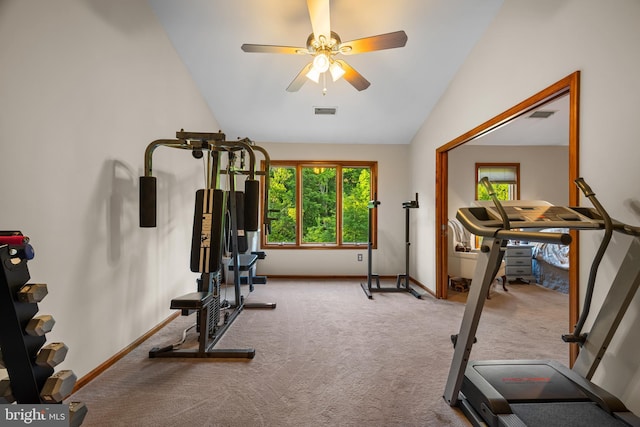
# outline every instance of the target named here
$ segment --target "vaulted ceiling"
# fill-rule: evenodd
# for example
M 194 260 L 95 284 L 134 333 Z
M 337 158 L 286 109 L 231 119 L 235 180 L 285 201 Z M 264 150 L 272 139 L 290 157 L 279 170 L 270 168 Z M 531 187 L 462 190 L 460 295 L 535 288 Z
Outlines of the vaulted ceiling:
M 243 52 L 240 47 L 245 43 L 304 47 L 312 30 L 306 0 L 148 0 L 227 138 L 247 137 L 259 142 L 409 144 L 414 136 L 500 8 L 503 0 L 330 0 L 330 29 L 340 35 L 342 42 L 404 29 L 408 37 L 405 47 L 364 53 L 342 57 L 372 84 L 365 90 L 358 91 L 343 79 L 334 82 L 326 78 L 326 96 L 322 85 L 308 80 L 298 92 L 286 92 L 288 85 L 312 58 L 308 55 L 292 55 Z M 315 115 L 314 107 L 336 107 L 336 115 Z

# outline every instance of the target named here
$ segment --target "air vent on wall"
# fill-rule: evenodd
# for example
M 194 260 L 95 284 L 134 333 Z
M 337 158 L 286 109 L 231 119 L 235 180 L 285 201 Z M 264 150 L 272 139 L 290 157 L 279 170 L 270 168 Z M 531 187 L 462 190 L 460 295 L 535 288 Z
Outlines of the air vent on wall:
M 554 111 L 550 111 L 538 110 L 530 115 L 529 118 L 547 118 L 554 114 L 556 112 Z
M 314 114 L 317 115 L 335 115 L 336 113 L 337 108 L 333 107 L 314 107 Z

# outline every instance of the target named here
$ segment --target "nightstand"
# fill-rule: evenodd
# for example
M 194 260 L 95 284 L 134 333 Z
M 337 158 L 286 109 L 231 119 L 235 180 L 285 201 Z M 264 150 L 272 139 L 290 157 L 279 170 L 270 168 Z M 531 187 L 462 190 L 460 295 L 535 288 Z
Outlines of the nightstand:
M 523 281 L 527 283 L 536 281 L 536 278 L 533 273 L 532 264 L 532 255 L 533 247 L 526 245 L 510 245 L 506 247 L 505 257 L 506 271 L 507 281 Z

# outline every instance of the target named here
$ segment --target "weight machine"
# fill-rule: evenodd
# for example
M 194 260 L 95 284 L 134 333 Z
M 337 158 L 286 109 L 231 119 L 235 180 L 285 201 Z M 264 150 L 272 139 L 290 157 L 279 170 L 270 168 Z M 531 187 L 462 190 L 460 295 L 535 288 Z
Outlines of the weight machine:
M 405 210 L 405 273 L 397 275 L 395 287 L 381 287 L 379 275 L 372 273 L 372 258 L 373 236 L 373 211 L 382 203 L 376 198 L 368 203 L 369 215 L 368 221 L 367 276 L 367 283 L 360 283 L 364 292 L 369 299 L 373 298 L 372 292 L 408 292 L 420 300 L 422 296 L 410 286 L 409 282 L 410 260 L 409 256 L 410 246 L 410 209 L 419 208 L 418 197 L 417 192 L 415 200 L 405 202 L 401 205 Z M 377 283 L 375 287 L 372 286 L 372 279 Z
M 563 426 L 640 426 L 640 418 L 630 412 L 618 398 L 590 381 L 604 355 L 622 319 L 640 284 L 640 228 L 612 220 L 597 200 L 591 188 L 580 178 L 575 182 L 595 208 L 521 205 L 518 201 L 503 205 L 497 198 L 490 183 L 484 178 L 481 182 L 487 187 L 495 206 L 460 208 L 456 216 L 471 233 L 484 237 L 459 334 L 452 336 L 454 353 L 443 397 L 452 406 L 459 406 L 474 426 Z M 581 230 L 604 230 L 604 235 L 591 267 L 582 313 L 573 333 L 562 336 L 563 341 L 580 344 L 581 350 L 572 370 L 554 361 L 536 360 L 506 360 L 468 361 L 488 290 L 499 266 L 509 239 L 567 245 L 571 242 L 570 234 L 520 230 L 550 228 L 548 227 Z M 614 231 L 634 237 L 588 334 L 581 331 L 588 316 L 598 267 Z M 519 230 L 511 230 L 512 225 Z
M 255 175 L 263 175 L 265 180 L 264 207 L 268 202 L 269 177 L 268 173 L 270 161 L 267 151 L 247 139 L 228 141 L 223 133 L 205 133 L 180 131 L 175 134 L 177 139 L 157 140 L 148 145 L 145 151 L 145 174 L 140 179 L 140 227 L 156 227 L 156 178 L 152 174 L 152 154 L 157 147 L 165 147 L 190 150 L 194 158 L 201 159 L 205 162 L 206 188 L 196 191 L 190 265 L 191 271 L 201 273 L 197 283 L 197 291 L 172 299 L 170 308 L 181 310 L 182 316 L 197 312 L 198 349 L 180 349 L 184 341 L 159 348 L 155 347 L 150 350 L 149 357 L 227 358 L 254 358 L 255 349 L 213 349 L 216 344 L 244 308 L 276 308 L 276 303 L 246 303 L 241 290 L 241 272 L 248 271 L 249 292 L 254 291 L 252 271 L 258 259 L 263 258 L 263 254 L 253 253 L 244 254 L 247 248 L 246 233 L 258 230 L 259 182 Z M 222 300 L 221 289 L 225 240 L 230 241 L 231 257 L 228 270 L 234 270 L 233 287 L 235 298 L 233 304 Z M 256 170 L 255 151 L 264 155 L 265 171 Z M 246 176 L 243 192 L 236 190 L 236 178 L 239 174 Z M 222 189 L 221 174 L 227 174 L 228 192 Z M 265 215 L 263 222 L 268 229 L 268 219 Z M 245 169 L 247 155 L 249 159 L 249 167 Z M 223 156 L 226 156 L 226 168 L 223 162 Z

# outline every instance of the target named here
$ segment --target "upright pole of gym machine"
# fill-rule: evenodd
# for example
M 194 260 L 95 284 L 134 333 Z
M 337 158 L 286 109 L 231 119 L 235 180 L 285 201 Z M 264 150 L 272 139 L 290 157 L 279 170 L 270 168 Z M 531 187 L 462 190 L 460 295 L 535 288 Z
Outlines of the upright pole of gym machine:
M 410 245 L 409 230 L 409 225 L 410 221 L 409 214 L 409 209 L 414 208 L 418 208 L 418 195 L 416 192 L 416 200 L 403 203 L 403 206 L 406 210 L 406 223 L 405 242 L 406 248 L 405 257 L 405 274 L 397 274 L 396 287 L 381 287 L 380 282 L 379 274 L 372 274 L 372 257 L 373 235 L 373 217 L 372 212 L 380 203 L 377 199 L 377 195 L 375 195 L 375 199 L 369 202 L 368 206 L 369 210 L 369 226 L 368 259 L 368 267 L 367 284 L 361 283 L 361 287 L 369 299 L 372 299 L 372 292 L 408 292 L 420 300 L 422 296 L 409 285 L 409 249 Z M 372 288 L 372 278 L 376 278 L 376 287 Z M 402 283 L 404 278 L 404 285 Z
M 377 208 L 381 203 L 381 202 L 377 200 L 377 194 L 374 195 L 374 200 L 369 201 L 368 206 L 368 227 L 367 270 L 367 285 L 361 283 L 361 287 L 369 299 L 372 299 L 372 278 L 375 277 L 378 289 L 380 286 L 378 274 L 372 274 L 372 259 L 373 237 L 373 210 Z
M 405 290 L 417 298 L 421 300 L 421 295 L 411 287 L 409 278 L 410 272 L 410 209 L 419 208 L 418 197 L 418 193 L 416 193 L 415 200 L 404 202 L 402 205 L 405 210 L 405 274 L 399 274 L 396 283 L 396 288 Z M 402 283 L 404 280 L 404 286 Z
M 235 302 L 236 307 L 243 308 L 244 302 L 241 292 L 240 285 L 240 256 L 239 251 L 237 217 L 238 214 L 236 194 L 236 172 L 233 167 L 236 159 L 234 150 L 238 148 L 247 152 L 250 160 L 250 178 L 254 180 L 255 160 L 255 156 L 252 147 L 243 140 L 233 142 L 234 145 L 228 146 L 228 165 L 227 176 L 230 186 L 230 209 L 232 254 L 234 266 L 238 266 L 234 274 L 234 280 Z
M 373 200 L 369 202 L 368 207 L 369 211 L 368 220 L 368 274 L 367 281 L 368 289 L 371 290 L 371 284 L 372 278 L 374 274 L 372 274 L 372 259 L 373 237 L 373 210 L 378 208 L 377 207 L 382 203 L 377 200 L 377 194 Z M 379 279 L 377 274 L 375 274 L 376 279 L 379 288 Z

